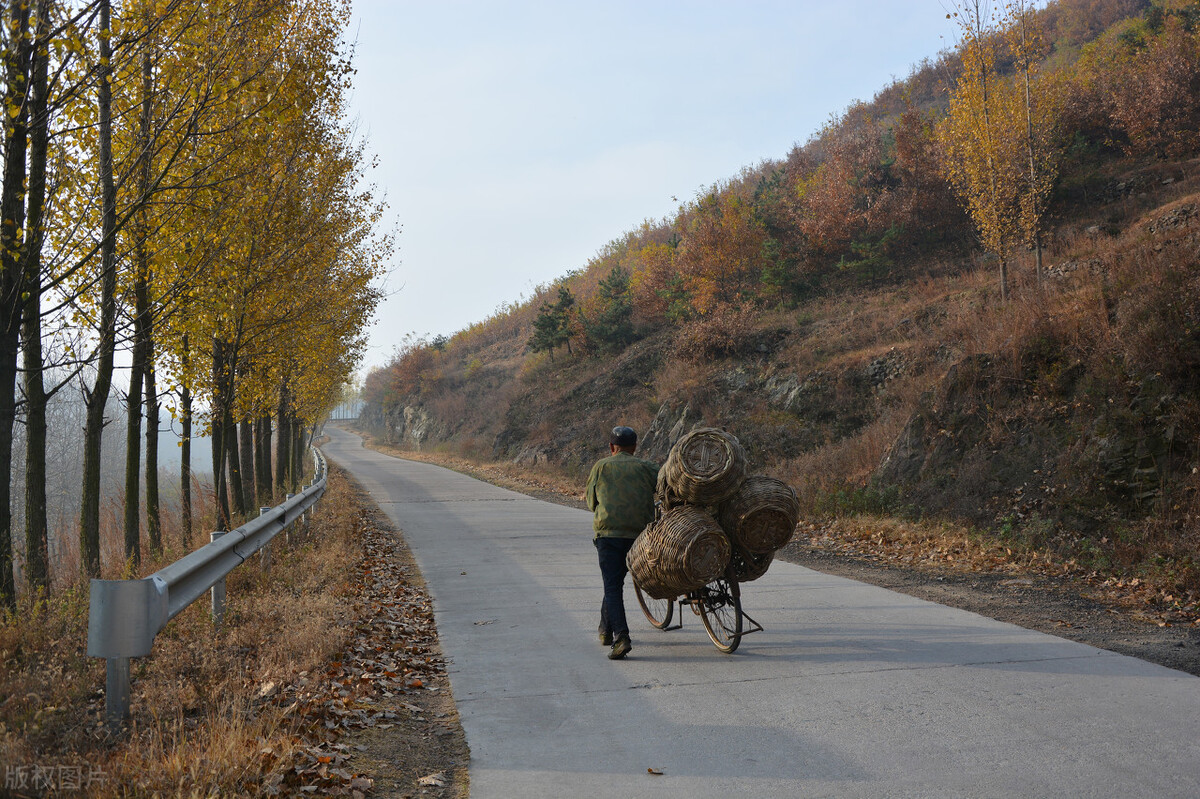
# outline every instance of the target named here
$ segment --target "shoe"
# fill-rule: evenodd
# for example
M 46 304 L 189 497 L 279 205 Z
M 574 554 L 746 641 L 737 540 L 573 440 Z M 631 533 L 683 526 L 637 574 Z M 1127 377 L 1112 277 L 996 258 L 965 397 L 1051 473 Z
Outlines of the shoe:
M 609 660 L 617 660 L 622 659 L 630 652 L 632 648 L 630 640 L 627 635 L 622 635 L 616 639 L 608 655 Z
M 599 640 L 605 647 L 613 645 L 613 636 L 611 631 L 600 629 L 599 632 Z

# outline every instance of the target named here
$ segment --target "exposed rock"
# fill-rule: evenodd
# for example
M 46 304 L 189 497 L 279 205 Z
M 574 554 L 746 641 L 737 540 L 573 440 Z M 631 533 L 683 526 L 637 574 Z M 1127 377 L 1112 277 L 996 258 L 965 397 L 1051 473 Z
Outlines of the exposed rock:
M 1159 233 L 1177 229 L 1186 225 L 1197 213 L 1196 206 L 1191 204 L 1184 204 L 1174 208 L 1150 222 L 1146 228 L 1149 233 Z
M 1073 273 L 1081 270 L 1093 275 L 1102 275 L 1105 271 L 1104 264 L 1098 259 L 1092 258 L 1079 261 L 1074 260 L 1064 261 L 1053 265 L 1047 269 L 1047 275 L 1052 278 L 1064 278 Z
M 828 417 L 834 410 L 832 404 L 832 381 L 825 372 L 818 370 L 809 374 L 802 380 L 793 375 L 770 377 L 765 382 L 763 388 L 767 395 L 768 403 L 772 408 L 810 419 L 820 419 Z
M 684 404 L 681 410 L 676 411 L 671 403 L 662 403 L 650 426 L 641 438 L 639 446 L 639 454 L 649 459 L 664 460 L 671 448 L 684 434 L 697 427 L 705 426 L 703 419 L 692 412 L 691 404 Z
M 404 409 L 403 416 L 407 438 L 419 446 L 427 437 L 430 424 L 429 414 L 422 408 L 409 406 Z
M 867 379 L 873 387 L 878 387 L 890 380 L 901 375 L 904 370 L 904 361 L 902 355 L 893 347 L 888 353 L 869 362 L 865 370 Z
M 743 391 L 749 388 L 752 388 L 755 381 L 744 367 L 740 366 L 724 373 L 721 377 L 722 382 L 730 389 L 734 391 Z
M 541 447 L 525 447 L 516 457 L 513 462 L 519 465 L 540 465 L 549 462 L 549 455 L 545 449 Z
M 764 386 L 770 406 L 782 409 L 787 407 L 801 387 L 801 383 L 795 375 L 787 375 L 785 376 L 773 376 L 767 379 Z
M 950 367 L 937 389 L 937 394 L 925 393 L 918 408 L 881 461 L 876 478 L 883 483 L 895 485 L 913 484 L 932 472 L 945 469 L 950 462 L 962 456 L 963 447 L 974 445 L 974 429 L 982 422 L 981 410 L 970 403 L 969 398 L 978 396 L 978 384 L 991 380 L 992 360 L 989 355 L 974 355 L 965 358 Z
M 404 406 L 398 416 L 394 418 L 391 424 L 392 439 L 401 443 L 409 443 L 420 449 L 425 442 L 434 437 L 434 433 L 438 426 L 435 421 L 426 409 L 420 406 Z
M 365 429 L 372 430 L 383 437 L 388 443 L 413 445 L 418 449 L 431 442 L 444 440 L 449 437 L 451 430 L 442 420 L 436 419 L 425 407 L 418 405 L 407 405 L 390 408 L 385 411 L 374 405 L 366 405 L 358 423 Z

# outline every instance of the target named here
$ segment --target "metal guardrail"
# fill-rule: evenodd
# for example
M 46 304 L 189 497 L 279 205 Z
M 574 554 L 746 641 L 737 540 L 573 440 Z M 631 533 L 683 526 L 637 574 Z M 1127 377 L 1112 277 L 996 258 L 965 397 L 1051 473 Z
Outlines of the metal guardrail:
M 326 489 L 327 470 L 323 454 L 313 447 L 315 473 L 313 481 L 299 495 L 288 494 L 285 502 L 273 508 L 263 508 L 260 516 L 231 531 L 212 533 L 212 542 L 147 577 L 136 580 L 90 580 L 87 656 L 107 659 L 106 698 L 106 716 L 111 724 L 130 717 L 130 658 L 149 655 L 155 637 L 169 621 L 206 592 L 211 590 L 213 618 L 219 625 L 224 613 L 226 576 L 256 552 L 268 553 L 265 548 L 276 535 L 285 530 L 317 504 Z

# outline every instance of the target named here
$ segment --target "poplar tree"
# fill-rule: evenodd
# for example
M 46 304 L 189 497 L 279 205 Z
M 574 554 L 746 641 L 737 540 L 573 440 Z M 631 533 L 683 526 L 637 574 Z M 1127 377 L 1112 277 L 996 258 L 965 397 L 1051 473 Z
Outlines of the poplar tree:
M 1032 27 L 1030 4 L 1017 0 L 1003 7 L 1000 17 L 985 0 L 964 0 L 953 5 L 952 17 L 959 28 L 963 70 L 950 99 L 948 112 L 936 132 L 945 155 L 943 163 L 947 178 L 966 207 L 984 247 L 998 258 L 1001 300 L 1008 301 L 1008 268 L 1012 246 L 1023 241 L 1034 249 L 1039 282 L 1041 274 L 1041 227 L 1047 199 L 1055 177 L 1056 152 L 1051 142 L 1054 116 L 1052 97 L 1037 78 L 1039 43 Z M 997 49 L 1002 42 L 1010 46 L 1019 70 L 1013 80 L 1002 77 L 996 69 Z
M 1055 141 L 1056 95 L 1039 74 L 1043 45 L 1033 19 L 1034 11 L 1030 0 L 1011 0 L 1006 7 L 1006 37 L 1017 66 L 1024 114 L 1024 140 L 1026 161 L 1025 186 L 1021 196 L 1020 223 L 1024 238 L 1035 254 L 1035 268 L 1038 285 L 1043 281 L 1043 257 L 1042 236 L 1043 218 L 1050 193 L 1057 176 L 1058 152 Z

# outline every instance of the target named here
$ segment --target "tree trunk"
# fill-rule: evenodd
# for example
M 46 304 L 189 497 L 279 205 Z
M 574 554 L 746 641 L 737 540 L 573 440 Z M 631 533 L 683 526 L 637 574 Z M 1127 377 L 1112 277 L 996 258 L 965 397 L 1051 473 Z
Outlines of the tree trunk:
M 291 421 L 293 434 L 292 451 L 291 485 L 294 493 L 298 493 L 303 480 L 304 426 L 293 416 Z
M 145 464 L 147 529 L 150 551 L 155 557 L 162 553 L 161 531 L 158 513 L 158 460 L 157 455 L 158 429 L 158 404 L 154 370 L 153 321 L 150 288 L 152 284 L 152 262 L 149 248 L 151 231 L 146 203 L 151 190 L 152 160 L 152 128 L 153 68 L 151 50 L 145 46 L 142 56 L 141 110 L 139 120 L 139 142 L 141 149 L 139 160 L 138 189 L 139 199 L 136 252 L 138 275 L 135 297 L 139 324 L 136 337 L 141 346 L 141 377 L 145 382 L 146 452 Z M 152 21 L 147 13 L 146 25 L 149 30 Z
M 116 192 L 113 171 L 112 146 L 111 88 L 112 56 L 110 42 L 111 0 L 99 0 L 99 42 L 100 64 L 98 68 L 99 168 L 102 214 L 100 253 L 101 261 L 101 285 L 99 339 L 95 382 L 90 390 L 86 390 L 86 419 L 84 437 L 83 470 L 80 522 L 80 551 L 83 570 L 88 577 L 100 577 L 99 546 L 101 454 L 105 412 L 112 381 L 116 317 Z
M 213 475 L 218 515 L 217 530 L 229 530 L 231 518 L 225 468 L 227 462 L 225 419 L 227 414 L 225 385 L 226 377 L 226 345 L 218 338 L 214 338 L 212 356 L 213 382 L 214 387 L 210 426 L 210 431 L 213 459 Z
M 160 417 L 159 412 L 160 408 L 157 392 L 153 342 L 152 336 L 148 333 L 146 348 L 145 395 L 146 419 L 145 496 L 147 531 L 151 555 L 158 557 L 163 552 L 158 473 L 158 442 Z
M 26 581 L 32 592 L 49 590 L 48 555 L 48 533 L 46 501 L 46 400 L 43 381 L 40 314 L 41 289 L 29 291 L 23 323 L 23 343 L 24 387 L 26 402 L 25 511 Z
M 23 357 L 26 410 L 25 536 L 26 540 L 26 579 L 31 592 L 49 592 L 48 537 L 46 503 L 46 397 L 44 388 L 40 317 L 41 283 L 41 251 L 44 238 L 43 228 L 48 140 L 48 121 L 47 106 L 49 13 L 47 0 L 40 0 L 37 6 L 37 36 L 34 44 L 30 93 L 30 147 L 29 160 L 27 232 L 22 254 L 25 289 L 28 295 L 23 320 Z
M 13 435 L 16 413 L 15 394 L 22 308 L 23 278 L 20 260 L 20 235 L 25 223 L 25 196 L 28 108 L 27 99 L 30 46 L 29 28 L 30 6 L 23 0 L 11 0 L 6 9 L 3 21 L 10 31 L 4 58 L 6 85 L 4 95 L 5 109 L 15 109 L 15 114 L 4 113 L 4 152 L 3 181 L 0 191 L 0 608 L 15 608 L 15 585 L 11 505 L 11 484 Z
M 287 491 L 287 478 L 290 461 L 290 451 L 291 433 L 288 420 L 288 394 L 286 386 L 280 388 L 280 397 L 277 415 L 276 448 L 276 487 L 281 494 Z
M 228 466 L 228 481 L 233 505 L 240 517 L 244 518 L 248 515 L 240 457 L 236 423 L 231 412 L 227 408 L 225 412 L 225 422 L 224 427 L 226 458 Z
M 246 504 L 252 516 L 256 510 L 256 499 L 257 495 L 256 486 L 255 442 L 253 424 L 249 419 L 244 419 L 238 424 L 239 432 L 240 460 L 242 481 L 242 489 Z
M 1022 2 L 1018 7 L 1022 56 L 1022 68 L 1024 80 L 1024 99 L 1026 115 L 1026 142 L 1028 161 L 1030 202 L 1032 206 L 1030 212 L 1030 237 L 1035 250 L 1035 265 L 1036 283 L 1039 291 L 1043 284 L 1043 262 L 1040 229 L 1039 187 L 1032 124 L 1031 64 L 1028 38 L 1028 10 Z
M 257 493 L 259 505 L 272 505 L 272 495 L 271 430 L 271 418 L 268 414 L 259 417 L 255 425 L 255 444 L 256 448 L 255 457 Z
M 141 498 L 140 493 L 142 394 L 144 380 L 145 358 L 145 315 L 144 301 L 147 291 L 139 263 L 135 299 L 136 308 L 134 340 L 126 407 L 127 412 L 124 513 L 124 551 L 126 560 L 136 569 L 140 564 L 140 520 Z M 139 246 L 138 261 L 144 263 L 144 249 Z
M 180 397 L 181 413 L 181 455 L 180 478 L 181 512 L 181 539 L 182 549 L 186 553 L 191 551 L 193 516 L 191 482 L 192 399 L 186 376 L 190 360 L 190 355 L 188 335 L 184 333 L 181 340 L 182 358 L 182 372 L 185 376 L 182 381 Z

